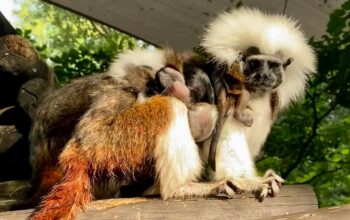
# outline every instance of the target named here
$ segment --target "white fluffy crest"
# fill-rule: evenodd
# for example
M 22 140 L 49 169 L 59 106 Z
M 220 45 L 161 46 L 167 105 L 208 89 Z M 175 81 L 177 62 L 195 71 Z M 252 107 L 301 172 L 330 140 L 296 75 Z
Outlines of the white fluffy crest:
M 124 68 L 128 66 L 129 65 L 141 66 L 143 65 L 148 66 L 155 70 L 157 70 L 161 69 L 165 65 L 165 61 L 164 50 L 156 49 L 137 49 L 135 50 L 130 50 L 119 54 L 115 61 L 113 61 L 107 73 L 108 74 L 114 77 L 122 80 L 123 78 L 127 73 Z
M 291 65 L 287 67 L 284 81 L 278 89 L 281 107 L 285 107 L 292 101 L 303 95 L 306 85 L 308 79 L 316 69 L 316 60 L 314 52 L 311 47 L 307 44 L 307 40 L 296 21 L 283 15 L 267 14 L 255 9 L 242 8 L 222 13 L 210 23 L 203 37 L 201 44 L 210 55 L 212 55 L 215 61 L 222 64 L 232 64 L 237 58 L 238 53 L 243 51 L 250 46 L 257 46 L 263 54 L 274 55 L 279 56 L 280 53 L 284 60 L 291 57 L 294 60 Z

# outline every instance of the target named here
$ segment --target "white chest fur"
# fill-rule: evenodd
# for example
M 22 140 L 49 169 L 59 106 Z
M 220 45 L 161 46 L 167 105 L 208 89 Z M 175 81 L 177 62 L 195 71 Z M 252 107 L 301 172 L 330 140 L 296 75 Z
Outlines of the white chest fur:
M 252 101 L 249 105 L 253 112 L 254 121 L 252 127 L 244 127 L 244 131 L 249 148 L 249 150 L 253 158 L 254 158 L 258 155 L 260 151 L 262 146 L 266 140 L 268 134 L 270 130 L 272 123 L 271 117 L 270 94 L 266 94 L 265 96 L 259 98 Z
M 254 178 L 256 174 L 254 162 L 254 158 L 259 152 L 266 139 L 271 127 L 271 118 L 270 95 L 266 93 L 266 95 L 250 101 L 249 106 L 253 112 L 253 127 L 246 127 L 231 116 L 229 116 L 225 122 L 218 142 L 216 156 L 216 168 L 215 179 L 221 179 L 227 177 L 249 177 Z M 207 154 L 211 139 L 205 143 L 203 157 L 207 158 Z

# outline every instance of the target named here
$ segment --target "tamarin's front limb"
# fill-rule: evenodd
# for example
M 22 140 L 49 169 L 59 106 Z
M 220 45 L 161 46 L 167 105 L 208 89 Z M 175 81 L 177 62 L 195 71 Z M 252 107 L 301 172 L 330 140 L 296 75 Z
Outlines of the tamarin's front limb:
M 198 183 L 197 179 L 201 172 L 202 166 L 197 147 L 191 134 L 188 119 L 188 110 L 184 103 L 175 98 L 158 96 L 153 97 L 142 103 L 136 104 L 121 113 L 115 113 L 115 108 L 119 100 L 112 96 L 116 94 L 107 94 L 92 105 L 90 110 L 86 113 L 77 125 L 73 136 L 64 149 L 60 157 L 60 162 L 64 175 L 63 180 L 52 189 L 32 215 L 30 219 L 74 219 L 78 210 L 83 208 L 91 199 L 91 181 L 103 181 L 104 178 L 115 177 L 118 181 L 131 182 L 136 178 L 144 175 L 156 175 L 160 188 L 160 194 L 163 199 L 174 198 L 195 197 L 225 195 L 229 197 L 233 196 L 235 187 L 228 181 L 219 181 L 211 183 Z M 155 174 L 153 169 L 155 165 Z
M 217 196 L 219 194 L 225 194 L 229 197 L 233 196 L 234 192 L 228 185 L 229 183 L 225 181 L 220 181 L 213 183 L 198 183 L 197 180 L 202 170 L 202 163 L 198 152 L 198 148 L 193 139 L 189 125 L 188 114 L 188 110 L 184 104 L 178 100 L 174 99 L 172 109 L 174 118 L 169 123 L 169 128 L 160 137 L 154 152 L 154 154 L 156 161 L 156 171 L 160 187 L 160 194 L 163 199 L 173 198 Z
M 242 89 L 240 92 L 240 94 L 236 95 L 236 99 L 235 103 L 234 114 L 233 116 L 240 122 L 244 124 L 245 126 L 250 127 L 252 126 L 253 122 L 253 113 L 251 109 L 247 107 L 250 99 L 250 94 L 246 89 Z

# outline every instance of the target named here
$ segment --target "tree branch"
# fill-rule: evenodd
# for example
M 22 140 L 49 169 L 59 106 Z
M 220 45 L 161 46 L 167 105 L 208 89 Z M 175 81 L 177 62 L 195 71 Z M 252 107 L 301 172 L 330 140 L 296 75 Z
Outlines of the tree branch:
M 300 184 L 309 184 L 313 182 L 317 182 L 319 178 L 320 178 L 328 174 L 328 175 L 336 172 L 342 169 L 342 167 L 339 167 L 335 169 L 330 171 L 324 170 L 321 172 L 315 175 L 311 178 L 310 179 L 303 182 Z
M 107 37 L 106 33 L 104 29 L 99 27 L 95 22 L 91 21 L 88 22 L 93 26 L 94 30 L 95 30 L 105 38 Z
M 310 135 L 302 146 L 300 150 L 296 160 L 295 161 L 286 171 L 282 173 L 282 177 L 286 179 L 290 174 L 291 172 L 297 168 L 303 159 L 304 155 L 304 154 L 311 144 L 314 139 L 317 135 L 318 126 L 326 116 L 327 116 L 336 108 L 337 104 L 336 100 L 334 102 L 329 109 L 324 112 L 319 118 L 316 105 L 316 100 L 315 96 L 314 96 L 309 93 L 308 94 L 312 102 L 313 115 L 314 119 L 312 126 L 312 130 L 311 135 Z
M 321 115 L 318 120 L 321 121 L 326 117 L 337 107 L 338 103 L 335 101 L 331 104 L 331 107 L 327 110 L 324 112 L 325 113 Z

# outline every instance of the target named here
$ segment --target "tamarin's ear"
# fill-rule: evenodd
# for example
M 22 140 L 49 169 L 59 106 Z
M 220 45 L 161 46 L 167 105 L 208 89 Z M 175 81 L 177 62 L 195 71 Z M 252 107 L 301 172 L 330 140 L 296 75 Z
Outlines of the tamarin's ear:
M 288 58 L 283 64 L 283 68 L 286 69 L 286 67 L 287 67 L 293 62 L 293 58 Z

